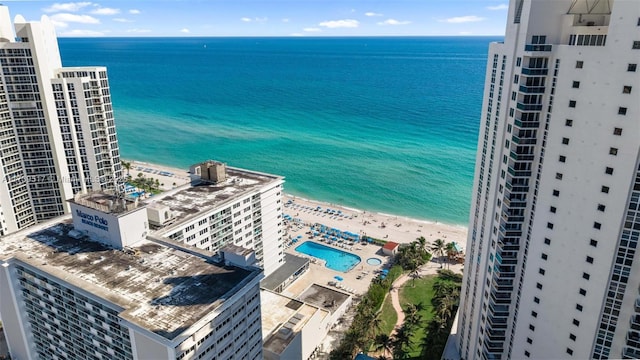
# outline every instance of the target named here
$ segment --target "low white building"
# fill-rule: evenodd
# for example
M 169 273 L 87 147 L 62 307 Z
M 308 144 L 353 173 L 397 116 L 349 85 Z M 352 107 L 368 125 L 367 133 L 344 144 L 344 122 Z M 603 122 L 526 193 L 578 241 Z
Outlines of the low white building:
M 207 161 L 191 167 L 193 183 L 150 198 L 147 209 L 153 233 L 185 244 L 216 253 L 227 244 L 235 245 L 254 250 L 258 263 L 264 270 L 266 277 L 284 263 L 284 246 L 282 212 L 283 177 L 242 169 L 227 167 L 223 162 Z

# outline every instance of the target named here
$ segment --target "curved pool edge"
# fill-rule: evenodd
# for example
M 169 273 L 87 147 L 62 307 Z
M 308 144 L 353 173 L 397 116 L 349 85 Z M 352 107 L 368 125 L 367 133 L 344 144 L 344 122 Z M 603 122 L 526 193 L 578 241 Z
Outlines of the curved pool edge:
M 295 251 L 301 254 L 312 257 L 324 263 L 325 267 L 338 272 L 346 273 L 352 270 L 359 264 L 363 262 L 363 260 L 360 256 L 345 250 L 331 247 L 311 240 L 307 240 L 294 248 Z M 331 252 L 345 254 L 358 260 L 353 263 L 354 264 L 350 264 L 349 268 L 344 269 L 337 267 L 330 266 L 330 263 L 328 259 L 321 257 L 316 254 L 309 253 L 299 250 L 299 248 L 305 246 L 315 246 L 321 248 L 326 249 Z M 309 243 L 313 245 L 305 245 Z

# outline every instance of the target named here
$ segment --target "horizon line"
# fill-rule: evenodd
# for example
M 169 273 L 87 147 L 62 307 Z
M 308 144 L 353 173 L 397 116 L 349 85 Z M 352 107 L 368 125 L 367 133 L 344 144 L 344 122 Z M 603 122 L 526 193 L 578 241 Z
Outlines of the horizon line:
M 332 35 L 320 36 L 316 35 L 312 36 L 282 35 L 197 35 L 191 36 L 169 35 L 116 35 L 110 36 L 106 35 L 92 36 L 73 36 L 57 35 L 57 38 L 188 38 L 268 38 L 372 38 L 376 37 L 383 38 L 407 38 L 430 37 L 505 37 L 505 35 L 493 35 L 489 34 L 483 35 L 470 34 L 458 35 L 453 35 L 448 35 Z

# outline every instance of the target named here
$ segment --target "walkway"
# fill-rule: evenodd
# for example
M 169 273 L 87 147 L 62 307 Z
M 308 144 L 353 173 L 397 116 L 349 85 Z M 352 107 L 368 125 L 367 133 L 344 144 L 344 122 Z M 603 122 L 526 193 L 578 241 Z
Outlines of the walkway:
M 395 310 L 397 314 L 397 321 L 395 326 L 390 336 L 392 337 L 395 336 L 396 332 L 402 325 L 404 321 L 405 316 L 400 303 L 398 291 L 410 278 L 408 274 L 404 274 L 397 278 L 392 285 L 391 293 L 391 297 L 392 305 Z

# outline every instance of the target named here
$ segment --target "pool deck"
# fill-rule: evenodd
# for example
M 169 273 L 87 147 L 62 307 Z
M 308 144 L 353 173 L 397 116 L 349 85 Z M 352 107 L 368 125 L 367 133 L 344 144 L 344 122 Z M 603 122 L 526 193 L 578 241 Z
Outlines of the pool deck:
M 354 294 L 359 295 L 364 294 L 367 290 L 372 279 L 378 275 L 374 272 L 384 268 L 390 257 L 382 254 L 381 247 L 369 244 L 367 245 L 357 244 L 353 246 L 353 251 L 346 250 L 333 245 L 328 245 L 315 239 L 310 239 L 309 235 L 304 234 L 310 229 L 303 226 L 301 230 L 295 227 L 289 230 L 289 235 L 295 238 L 298 234 L 304 237 L 285 251 L 288 253 L 304 257 L 313 258 L 294 250 L 298 245 L 310 240 L 326 246 L 357 255 L 361 258 L 361 262 L 348 272 L 343 272 L 330 269 L 325 266 L 323 261 L 312 262 L 308 271 L 285 289 L 282 294 L 296 298 L 301 294 L 309 287 L 315 283 L 326 286 L 331 282 L 336 282 L 335 276 L 341 276 L 344 280 L 340 282 L 341 286 L 352 289 Z M 366 261 L 371 257 L 381 259 L 382 265 L 369 265 Z M 369 272 L 367 275 L 362 276 L 363 271 Z

